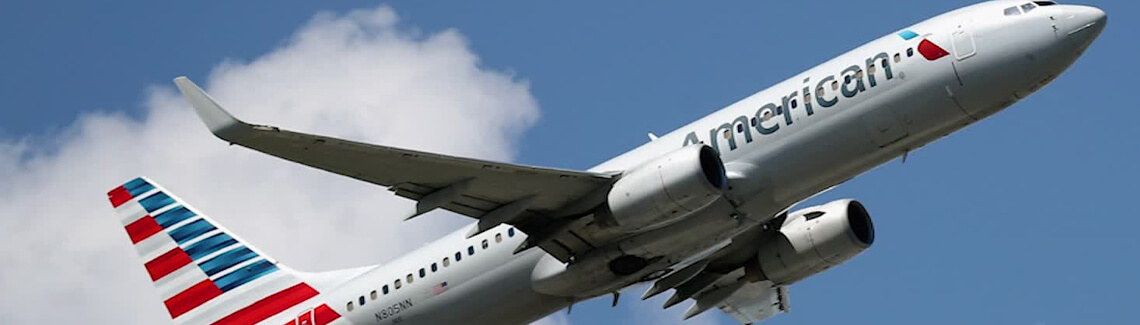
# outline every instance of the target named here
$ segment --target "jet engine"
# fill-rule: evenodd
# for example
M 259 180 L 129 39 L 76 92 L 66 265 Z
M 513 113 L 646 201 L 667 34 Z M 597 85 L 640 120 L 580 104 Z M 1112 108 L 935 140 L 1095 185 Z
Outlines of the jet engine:
M 765 278 L 777 284 L 790 284 L 843 263 L 859 254 L 874 242 L 874 230 L 870 216 L 864 206 L 857 201 L 848 199 L 834 201 L 820 206 L 806 208 L 789 214 L 779 231 L 763 240 L 758 252 L 759 267 Z
M 637 232 L 664 226 L 702 209 L 720 198 L 728 186 L 728 181 L 723 163 L 718 153 L 706 145 L 690 145 L 664 155 L 626 172 L 613 186 L 607 196 L 607 201 L 601 215 L 611 225 L 624 232 Z

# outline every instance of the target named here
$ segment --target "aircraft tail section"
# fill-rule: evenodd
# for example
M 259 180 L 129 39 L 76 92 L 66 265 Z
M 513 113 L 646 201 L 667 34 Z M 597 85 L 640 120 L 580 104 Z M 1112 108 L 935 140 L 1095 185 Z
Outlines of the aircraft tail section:
M 172 319 L 178 324 L 255 324 L 260 323 L 305 325 L 347 323 L 337 312 L 321 301 L 319 292 L 300 276 L 250 245 L 163 188 L 147 179 L 139 177 L 115 188 L 108 193 L 108 197 L 161 297 Z

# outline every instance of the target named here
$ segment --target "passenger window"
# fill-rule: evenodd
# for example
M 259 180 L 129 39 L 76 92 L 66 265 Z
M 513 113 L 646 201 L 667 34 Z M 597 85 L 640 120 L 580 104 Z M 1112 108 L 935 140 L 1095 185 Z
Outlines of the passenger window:
M 394 283 L 394 288 L 396 289 L 400 289 L 402 287 L 402 283 L 400 279 L 396 279 Z
M 803 101 L 806 103 L 810 103 L 810 94 L 806 93 L 805 93 L 803 97 Z
M 821 97 L 824 96 L 825 92 L 824 86 L 823 88 L 822 86 L 816 89 L 816 95 Z M 805 101 L 807 101 L 806 98 Z
M 482 240 L 482 241 L 481 245 L 483 249 L 487 249 L 489 246 L 489 241 L 486 239 Z
M 509 228 L 511 229 L 508 229 L 508 237 L 513 237 L 515 234 L 515 230 L 513 228 Z
M 354 308 L 353 302 L 349 301 L 347 304 L 347 310 L 351 312 Z
M 359 304 L 360 306 L 364 306 L 366 301 L 364 296 L 360 296 L 359 299 Z
M 723 137 L 726 139 L 730 139 L 732 136 L 731 131 L 726 129 L 723 133 Z
M 379 296 L 378 291 L 374 290 L 372 292 L 371 290 L 370 296 L 371 300 L 375 301 L 378 297 Z
M 1020 15 L 1021 13 L 1019 9 L 1015 6 L 1014 7 L 1010 7 L 1005 9 L 1004 11 L 1004 15 L 1007 16 L 1011 16 Z
M 496 233 L 495 238 L 495 242 L 497 243 L 501 243 L 503 239 L 502 234 L 500 233 Z
M 792 101 L 791 99 L 790 106 L 792 108 L 796 108 L 797 106 L 797 100 L 793 99 Z
M 409 285 L 413 283 L 414 279 L 414 278 L 413 274 L 410 274 L 410 273 L 406 275 L 406 281 Z
M 752 117 L 751 119 L 750 117 L 750 125 L 754 127 L 757 125 L 757 121 L 756 117 Z
M 844 84 L 849 84 L 851 81 L 851 75 L 848 75 L 844 77 Z
M 438 269 L 438 265 L 436 263 L 432 263 L 430 267 L 432 272 L 437 272 Z
M 470 256 L 474 254 L 475 252 L 475 250 L 473 246 L 469 246 L 468 249 L 468 256 Z
M 877 65 L 870 65 L 867 70 L 869 74 L 875 74 L 877 70 Z
M 901 61 L 901 55 L 899 53 L 895 53 L 894 56 L 894 62 L 898 63 L 899 62 Z
M 448 267 L 450 264 L 450 259 L 448 257 L 444 257 L 446 258 L 443 258 L 443 262 L 442 263 L 444 267 Z
M 456 254 L 455 252 L 455 260 L 456 262 L 461 261 L 462 257 L 462 256 L 461 252 L 457 252 Z
M 784 114 L 783 113 L 783 111 L 782 106 L 778 106 L 777 105 L 775 114 L 778 115 Z
M 912 57 L 914 53 L 914 52 L 913 48 L 908 48 L 906 52 L 907 56 L 908 57 Z
M 884 58 L 881 62 L 882 69 L 883 68 L 887 68 L 888 66 L 889 60 Z
M 855 78 L 858 79 L 863 79 L 864 74 L 862 70 L 861 70 L 857 72 L 856 71 Z
M 426 275 L 426 270 L 424 268 L 420 268 L 422 269 L 419 269 L 419 276 L 420 278 L 424 278 Z
M 744 125 L 739 123 L 736 126 L 736 131 L 742 133 L 744 130 Z
M 384 285 L 381 289 L 382 293 L 385 294 L 385 295 L 389 293 L 389 287 L 388 285 Z
M 832 90 L 838 90 L 839 85 L 837 81 L 833 81 L 831 85 Z
M 1022 5 L 1021 4 L 1021 9 L 1026 13 L 1028 13 L 1037 7 L 1032 3 L 1027 3 Z

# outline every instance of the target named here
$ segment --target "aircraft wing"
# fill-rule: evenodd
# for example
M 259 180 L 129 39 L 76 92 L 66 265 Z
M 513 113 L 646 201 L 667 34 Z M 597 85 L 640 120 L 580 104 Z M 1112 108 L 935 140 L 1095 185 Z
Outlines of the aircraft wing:
M 415 212 L 408 215 L 409 219 L 437 208 L 441 208 L 481 220 L 472 236 L 502 223 L 512 224 L 535 239 L 518 250 L 538 246 L 566 262 L 576 253 L 574 244 L 559 242 L 559 236 L 579 237 L 573 234 L 565 234 L 578 216 L 599 204 L 609 186 L 617 179 L 614 175 L 527 166 L 442 155 L 357 142 L 284 130 L 276 127 L 250 124 L 236 119 L 189 79 L 179 76 L 174 82 L 212 133 L 225 141 L 308 166 L 386 187 L 397 195 L 417 201 Z

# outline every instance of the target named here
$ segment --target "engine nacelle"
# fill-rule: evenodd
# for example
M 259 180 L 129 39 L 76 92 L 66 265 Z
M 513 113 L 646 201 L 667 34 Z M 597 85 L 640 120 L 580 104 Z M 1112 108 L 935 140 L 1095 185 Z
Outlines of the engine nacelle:
M 790 213 L 777 234 L 762 242 L 758 254 L 760 268 L 766 278 L 777 284 L 790 284 L 843 263 L 870 247 L 874 240 L 874 228 L 870 217 L 864 206 L 855 200 L 844 199 Z
M 728 186 L 728 181 L 723 163 L 718 153 L 706 145 L 690 145 L 674 151 L 646 163 L 627 172 L 614 184 L 607 197 L 607 211 L 603 212 L 605 219 L 621 231 L 636 232 L 656 228 L 669 224 L 706 207 L 721 197 Z

